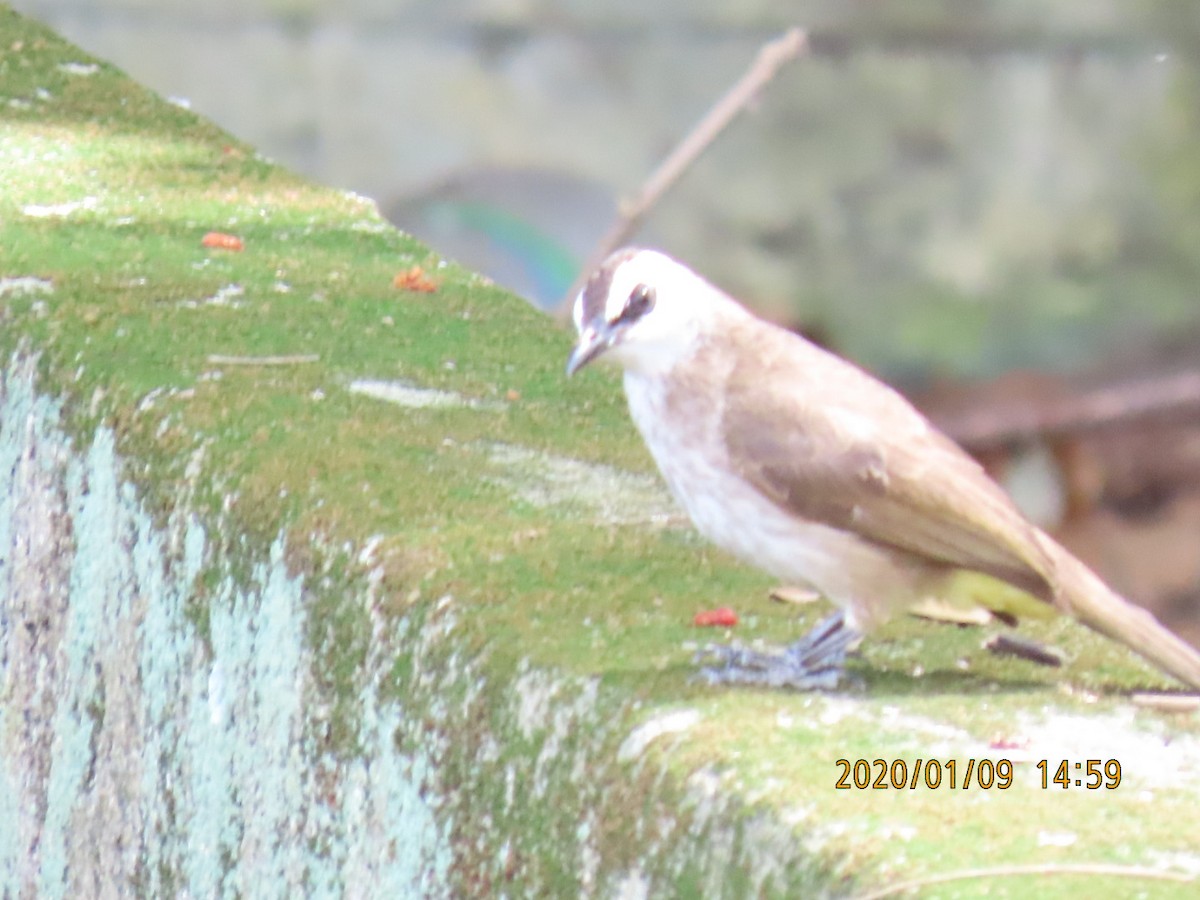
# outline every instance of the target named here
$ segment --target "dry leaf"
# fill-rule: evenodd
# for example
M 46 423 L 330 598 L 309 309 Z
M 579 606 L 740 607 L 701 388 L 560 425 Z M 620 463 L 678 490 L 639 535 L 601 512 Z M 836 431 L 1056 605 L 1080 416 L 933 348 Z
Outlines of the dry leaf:
M 949 603 L 933 598 L 928 598 L 910 608 L 909 614 L 922 619 L 964 626 L 982 626 L 991 622 L 994 616 L 988 609 L 978 606 L 965 606 Z
M 818 601 L 821 597 L 820 593 L 811 589 L 793 586 L 779 586 L 770 591 L 770 599 L 776 602 L 800 605 L 805 605 Z

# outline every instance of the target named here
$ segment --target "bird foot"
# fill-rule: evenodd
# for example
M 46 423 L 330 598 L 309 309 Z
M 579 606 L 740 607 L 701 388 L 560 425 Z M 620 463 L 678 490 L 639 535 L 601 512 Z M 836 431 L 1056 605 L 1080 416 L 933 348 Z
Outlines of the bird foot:
M 843 666 L 848 649 L 859 639 L 859 634 L 845 624 L 843 614 L 838 612 L 820 622 L 808 633 L 781 652 L 765 653 L 734 645 L 708 645 L 697 654 L 697 661 L 710 661 L 715 664 L 700 669 L 699 678 L 709 684 L 733 684 L 789 688 L 803 691 L 829 689 L 836 687 L 843 673 Z

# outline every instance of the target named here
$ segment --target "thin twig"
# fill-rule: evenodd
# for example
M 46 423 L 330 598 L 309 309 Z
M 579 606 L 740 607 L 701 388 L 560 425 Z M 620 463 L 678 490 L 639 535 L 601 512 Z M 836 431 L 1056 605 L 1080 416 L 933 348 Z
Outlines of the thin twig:
M 1144 867 L 1109 864 L 1080 864 L 1038 864 L 1003 866 L 959 870 L 895 883 L 889 886 L 857 896 L 854 900 L 880 900 L 934 885 L 961 880 L 1036 875 L 1074 875 L 1137 878 L 1188 883 L 1196 879 L 1189 874 L 1166 871 Z
M 1144 692 L 1133 693 L 1130 699 L 1136 705 L 1168 713 L 1189 713 L 1200 710 L 1200 696 L 1193 694 L 1175 694 Z
M 722 96 L 649 177 L 635 196 L 619 202 L 617 217 L 586 262 L 559 307 L 558 316 L 562 321 L 569 317 L 571 302 L 593 272 L 609 254 L 625 242 L 637 229 L 647 214 L 666 192 L 740 112 L 747 108 L 783 65 L 801 55 L 808 47 L 806 34 L 802 29 L 794 28 L 763 45 L 751 66 L 737 83 Z
M 281 366 L 311 363 L 319 361 L 319 355 L 315 354 L 264 356 L 235 356 L 215 354 L 210 354 L 207 358 L 208 363 L 214 365 L 269 366 Z
M 1036 664 L 1053 667 L 1062 667 L 1064 660 L 1063 654 L 1056 648 L 1045 645 L 1031 639 L 1001 633 L 993 635 L 983 642 L 983 647 L 990 652 L 999 655 L 1009 655 L 1024 659 Z

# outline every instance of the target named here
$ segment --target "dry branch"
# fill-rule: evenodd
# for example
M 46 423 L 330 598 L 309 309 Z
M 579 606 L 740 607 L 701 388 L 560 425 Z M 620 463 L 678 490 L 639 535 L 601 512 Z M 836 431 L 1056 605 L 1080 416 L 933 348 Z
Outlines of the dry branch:
M 940 428 L 968 449 L 981 450 L 1042 438 L 1072 436 L 1159 418 L 1192 419 L 1200 415 L 1200 371 L 1194 370 L 1075 392 L 1070 395 L 1036 404 L 1025 403 L 1011 406 L 1005 404 L 989 405 L 966 414 L 934 417 Z
M 623 244 L 637 229 L 648 213 L 666 192 L 730 123 L 755 100 L 763 87 L 772 80 L 784 64 L 800 56 L 808 48 L 806 32 L 798 28 L 794 28 L 763 45 L 749 69 L 712 107 L 649 177 L 635 196 L 622 200 L 618 205 L 618 215 L 583 266 L 559 308 L 558 317 L 565 320 L 569 315 L 571 303 L 590 275 L 610 253 Z

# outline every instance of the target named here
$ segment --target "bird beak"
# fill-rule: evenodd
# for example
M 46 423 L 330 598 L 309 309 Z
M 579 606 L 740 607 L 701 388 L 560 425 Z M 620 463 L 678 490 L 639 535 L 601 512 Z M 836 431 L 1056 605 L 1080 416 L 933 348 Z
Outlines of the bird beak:
M 566 373 L 569 377 L 612 346 L 614 334 L 608 329 L 592 326 L 588 326 L 580 335 L 579 339 L 567 362 Z

